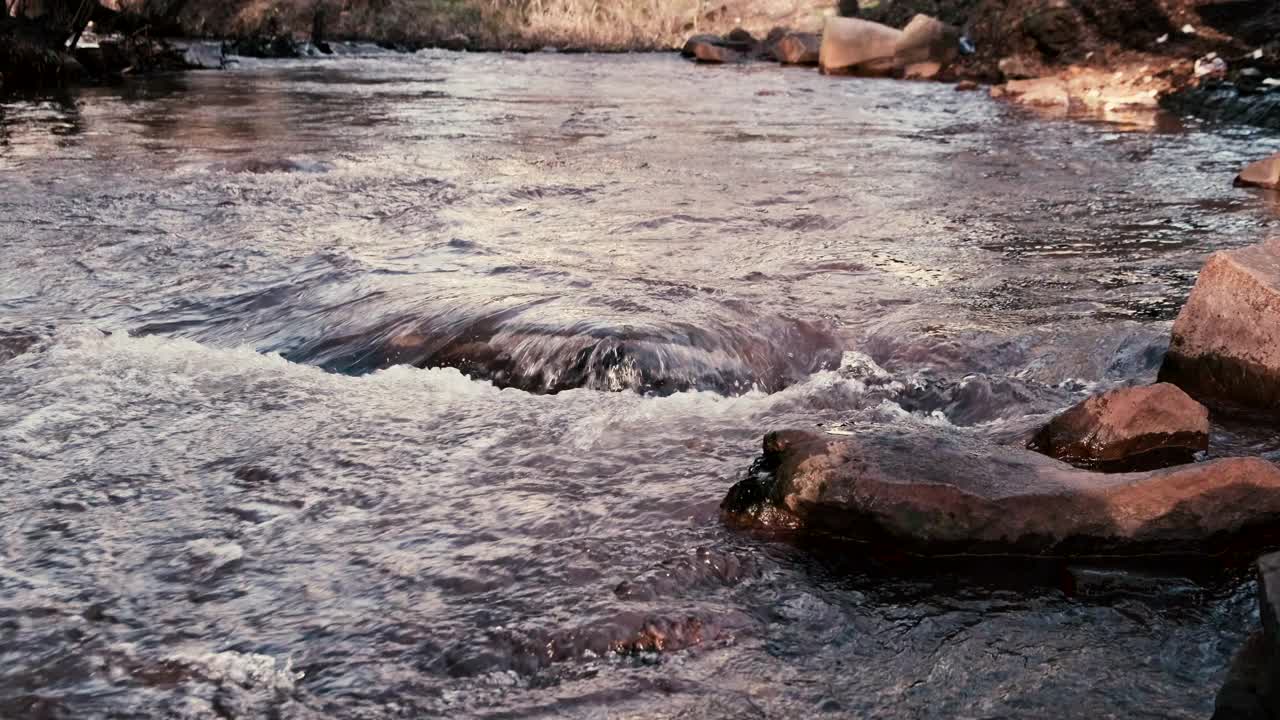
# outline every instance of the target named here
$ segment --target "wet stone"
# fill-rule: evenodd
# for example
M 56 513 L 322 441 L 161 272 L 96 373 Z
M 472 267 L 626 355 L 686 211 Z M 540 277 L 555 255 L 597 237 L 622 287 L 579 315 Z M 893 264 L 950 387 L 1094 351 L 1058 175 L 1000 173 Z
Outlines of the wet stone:
M 1257 187 L 1274 190 L 1280 189 L 1280 152 L 1266 158 L 1252 163 L 1245 167 L 1235 179 L 1234 184 L 1238 187 Z
M 1273 692 L 1274 683 L 1264 635 L 1259 632 L 1250 636 L 1232 661 L 1224 684 L 1215 697 L 1213 720 L 1268 720 L 1275 717 L 1268 708 L 1269 699 Z
M 1090 397 L 1054 418 L 1036 435 L 1028 447 L 1080 467 L 1114 470 L 1153 469 L 1192 461 L 1196 452 L 1207 450 L 1209 439 L 1209 411 L 1175 386 L 1166 382 L 1146 387 L 1121 388 Z
M 1280 238 L 1260 244 L 1213 254 L 1205 264 L 1189 297 L 1173 326 L 1171 343 L 1159 375 L 1161 381 L 1175 384 L 1203 403 L 1272 410 L 1280 403 Z
M 1161 100 L 1161 105 L 1171 111 L 1188 114 L 1213 122 L 1245 124 L 1280 130 L 1280 90 L 1274 89 L 1264 92 L 1247 92 L 1230 83 L 1211 83 L 1188 87 L 1166 95 Z
M 927 426 L 869 430 L 850 437 L 795 430 L 770 433 L 764 440 L 764 454 L 746 478 L 731 488 L 722 505 L 727 520 L 740 525 L 799 530 L 876 543 L 923 555 L 1014 552 L 1057 557 L 1204 552 L 1228 542 L 1243 542 L 1280 531 L 1280 468 L 1260 458 L 1230 458 L 1148 472 L 1108 474 L 1078 469 L 1023 448 L 989 444 L 980 437 L 950 433 Z

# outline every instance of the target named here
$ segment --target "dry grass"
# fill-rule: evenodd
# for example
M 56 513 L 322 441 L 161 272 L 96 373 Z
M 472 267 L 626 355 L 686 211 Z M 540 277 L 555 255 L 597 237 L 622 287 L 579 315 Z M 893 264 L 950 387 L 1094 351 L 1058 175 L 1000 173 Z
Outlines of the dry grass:
M 725 32 L 740 24 L 760 33 L 775 24 L 793 25 L 797 13 L 811 19 L 818 7 L 835 4 L 832 0 L 226 0 L 122 0 L 122 4 L 155 16 L 178 9 L 179 24 L 192 35 L 233 36 L 285 33 L 300 37 L 310 36 L 317 12 L 324 18 L 325 34 L 331 39 L 358 39 L 428 45 L 460 32 L 468 36 L 476 48 L 526 50 L 547 46 L 604 51 L 649 50 L 675 48 L 694 32 Z
M 696 29 L 701 15 L 702 0 L 631 0 L 627 2 L 615 2 L 596 0 L 530 0 L 524 11 L 523 35 L 539 44 L 587 48 L 602 50 L 625 50 L 670 48 L 682 42 L 687 31 Z

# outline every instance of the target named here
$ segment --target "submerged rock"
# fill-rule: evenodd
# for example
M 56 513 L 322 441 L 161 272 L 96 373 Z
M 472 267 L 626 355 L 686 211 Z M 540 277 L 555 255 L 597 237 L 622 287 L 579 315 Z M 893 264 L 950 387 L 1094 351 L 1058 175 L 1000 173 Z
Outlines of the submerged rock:
M 819 61 L 819 55 L 821 44 L 821 38 L 816 33 L 789 33 L 781 38 L 773 47 L 773 55 L 780 63 L 795 65 L 817 65 Z
M 1280 153 L 1276 153 L 1267 158 L 1257 161 L 1246 166 L 1234 180 L 1234 185 L 1238 187 L 1258 187 L 1275 190 L 1280 188 Z
M 983 553 L 1022 553 L 1057 556 L 1197 552 L 1256 533 L 1280 531 L 1280 468 L 1260 458 L 1232 458 L 1142 473 L 1107 474 L 1078 469 L 1025 449 L 987 444 L 970 435 L 928 427 L 869 430 L 855 437 L 836 437 L 809 431 L 779 431 L 765 436 L 764 454 L 746 478 L 733 486 L 721 506 L 728 520 L 749 525 L 802 530 L 879 543 L 922 554 Z
M 1254 408 L 1273 409 L 1280 400 L 1280 238 L 1260 244 L 1212 254 L 1202 270 L 1188 300 L 1174 323 L 1170 347 L 1159 374 L 1160 381 L 1174 383 L 1201 401 Z
M 37 341 L 37 336 L 28 333 L 17 331 L 6 331 L 0 330 L 0 364 L 25 353 L 33 347 Z
M 330 337 L 289 352 L 288 358 L 347 373 L 361 373 L 396 365 L 455 368 L 470 376 L 486 379 L 498 386 L 551 394 L 578 388 L 617 391 L 629 390 L 662 395 L 689 390 L 708 390 L 734 396 L 754 390 L 775 392 L 820 370 L 838 367 L 841 358 L 836 340 L 822 328 L 802 322 L 758 317 L 756 327 L 710 323 L 703 327 L 678 323 L 608 327 L 590 323 L 568 326 L 535 324 L 512 313 L 464 319 L 395 322 L 348 336 Z
M 1209 433 L 1208 410 L 1171 383 L 1159 383 L 1153 386 L 1121 388 L 1090 397 L 1054 418 L 1034 437 L 1030 448 L 1074 465 L 1104 469 L 1150 469 L 1192 461 L 1195 452 L 1207 450 Z
M 895 67 L 895 52 L 904 32 L 878 23 L 855 18 L 829 17 L 826 21 L 820 46 L 819 63 L 823 72 L 833 74 L 890 75 Z

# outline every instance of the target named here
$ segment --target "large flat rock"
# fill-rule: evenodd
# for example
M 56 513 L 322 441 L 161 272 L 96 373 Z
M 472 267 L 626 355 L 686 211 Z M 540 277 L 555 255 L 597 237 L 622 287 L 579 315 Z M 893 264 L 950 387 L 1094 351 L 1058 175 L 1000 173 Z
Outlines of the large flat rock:
M 1268 409 L 1276 408 L 1280 401 L 1280 238 L 1256 245 L 1213 254 L 1203 268 L 1186 304 L 1174 324 L 1171 343 L 1159 376 L 1161 381 L 1174 383 L 1202 402 Z
M 1058 556 L 1139 553 L 1176 553 L 1200 551 L 1253 534 L 1280 530 L 1280 468 L 1259 458 L 1232 458 L 1141 473 L 1100 473 L 1076 468 L 1023 448 L 989 444 L 976 436 L 933 427 L 878 428 L 847 437 L 808 431 L 778 431 L 765 437 L 764 454 L 748 476 L 731 489 L 722 506 L 729 521 L 779 528 L 800 529 L 883 543 L 922 554 L 1014 552 Z

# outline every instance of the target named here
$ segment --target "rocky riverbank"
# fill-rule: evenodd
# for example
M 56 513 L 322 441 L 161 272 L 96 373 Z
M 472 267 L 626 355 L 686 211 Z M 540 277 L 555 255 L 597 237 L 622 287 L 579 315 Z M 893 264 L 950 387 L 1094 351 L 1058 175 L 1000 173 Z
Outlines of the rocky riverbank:
M 228 4 L 213 11 L 199 11 L 198 5 L 104 3 L 87 15 L 107 38 L 100 46 L 67 50 L 68 39 L 81 33 L 53 13 L 0 20 L 0 86 L 11 90 L 118 81 L 125 74 L 216 66 L 215 52 L 189 53 L 186 44 L 163 38 L 188 38 L 221 45 L 227 56 L 278 57 L 323 56 L 341 52 L 342 43 L 370 43 L 386 49 L 409 51 L 430 47 L 476 51 L 657 51 L 681 47 L 686 56 L 701 63 L 732 64 L 754 60 L 818 66 L 833 74 L 881 75 L 958 83 L 959 90 L 988 84 L 995 96 L 1044 111 L 1073 114 L 1169 110 L 1210 120 L 1280 128 L 1280 9 L 1252 0 L 1173 0 L 1113 2 L 1089 0 L 899 0 L 870 3 L 807 0 L 781 8 L 762 0 L 730 0 L 714 6 L 638 0 L 601 10 L 578 7 L 573 0 L 530 6 L 421 6 L 402 0 L 379 11 L 284 3 L 269 12 L 250 2 Z

